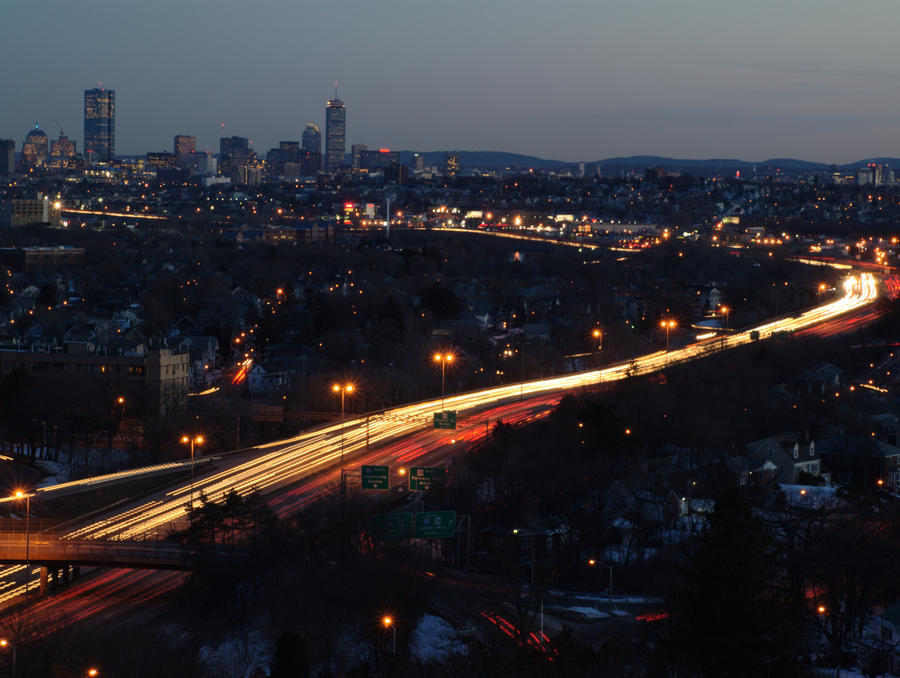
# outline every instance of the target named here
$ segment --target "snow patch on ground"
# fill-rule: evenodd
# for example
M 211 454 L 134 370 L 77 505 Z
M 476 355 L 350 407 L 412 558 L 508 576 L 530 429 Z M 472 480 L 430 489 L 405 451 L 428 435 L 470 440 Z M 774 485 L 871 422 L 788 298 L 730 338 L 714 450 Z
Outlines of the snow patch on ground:
M 442 618 L 425 613 L 411 635 L 410 644 L 411 655 L 420 661 L 441 660 L 451 654 L 465 654 L 468 650 L 467 645 L 458 639 L 455 629 Z
M 269 667 L 271 660 L 271 645 L 259 630 L 251 630 L 245 634 L 233 635 L 216 647 L 204 646 L 200 652 L 200 656 L 204 663 L 219 676 L 230 678 L 250 678 L 257 673 L 257 669 Z
M 609 614 L 601 611 L 595 608 L 576 606 L 574 607 L 570 607 L 564 608 L 565 610 L 576 613 L 590 619 L 599 619 L 608 618 Z

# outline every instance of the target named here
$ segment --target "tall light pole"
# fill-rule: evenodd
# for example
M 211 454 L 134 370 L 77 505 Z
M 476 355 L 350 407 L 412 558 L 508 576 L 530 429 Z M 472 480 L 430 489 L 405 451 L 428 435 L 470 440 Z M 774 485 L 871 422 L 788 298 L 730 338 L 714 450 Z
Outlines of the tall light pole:
M 594 567 L 598 564 L 608 567 L 609 573 L 608 601 L 610 618 L 612 618 L 613 614 L 612 592 L 613 584 L 613 572 L 611 564 L 610 564 L 592 558 L 588 560 L 588 566 Z
M 661 321 L 660 326 L 666 330 L 666 352 L 669 352 L 669 340 L 670 330 L 677 326 L 677 322 L 672 319 L 665 319 Z
M 345 395 L 353 392 L 354 388 L 352 384 L 348 383 L 346 384 L 334 384 L 332 388 L 333 392 L 337 393 L 339 392 L 341 396 L 341 443 L 340 466 L 343 474 L 343 461 L 344 453 L 344 428 L 345 406 Z
M 190 507 L 193 511 L 193 499 L 194 477 L 195 444 L 199 445 L 204 443 L 204 437 L 201 435 L 190 436 L 184 435 L 181 439 L 182 444 L 190 444 L 190 460 L 191 458 L 190 471 L 191 475 L 190 482 Z M 192 512 L 189 516 L 192 522 Z
M 393 631 L 392 648 L 392 654 L 396 657 L 396 626 L 394 620 L 391 616 L 386 616 L 382 618 L 382 623 L 385 628 L 389 628 Z
M 25 594 L 27 599 L 29 586 L 30 570 L 30 533 L 29 529 L 30 509 L 30 499 L 33 495 L 29 493 L 18 490 L 15 493 L 15 497 L 19 499 L 24 498 L 26 503 L 25 536 L 25 557 L 26 561 L 25 582 Z
M 719 309 L 725 316 L 725 330 L 728 331 L 729 327 L 729 315 L 731 310 L 730 307 L 724 305 Z
M 445 371 L 446 365 L 454 360 L 454 355 L 449 353 L 445 354 L 438 353 L 434 355 L 434 361 L 441 364 L 441 411 L 444 412 L 445 386 Z
M 598 352 L 602 350 L 602 330 L 598 327 L 596 327 L 592 330 L 591 335 L 593 340 L 596 344 L 596 348 Z

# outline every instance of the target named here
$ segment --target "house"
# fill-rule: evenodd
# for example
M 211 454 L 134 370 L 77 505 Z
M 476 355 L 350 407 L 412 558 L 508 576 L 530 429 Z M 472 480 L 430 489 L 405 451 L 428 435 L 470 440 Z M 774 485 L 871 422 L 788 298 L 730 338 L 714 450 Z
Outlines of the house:
M 893 675 L 900 673 L 900 602 L 896 602 L 867 623 L 857 644 L 858 659 L 862 667 L 878 667 L 878 675 L 888 674 Z
M 286 372 L 272 368 L 266 369 L 261 363 L 255 363 L 249 373 L 248 387 L 251 398 L 261 397 L 262 398 L 281 393 L 288 383 L 288 376 Z
M 816 442 L 804 440 L 800 435 L 790 434 L 764 438 L 746 445 L 747 452 L 741 464 L 741 458 L 737 458 L 730 466 L 738 474 L 740 485 L 748 484 L 751 474 L 759 473 L 770 478 L 776 482 L 786 484 L 793 484 L 799 482 L 801 473 L 828 478 L 823 472 L 821 456 L 817 452 Z
M 866 488 L 877 488 L 886 487 L 896 491 L 900 488 L 900 448 L 873 436 L 859 436 L 837 435 L 821 440 L 817 449 L 830 470 L 835 481 L 842 484 Z
M 808 392 L 821 394 L 830 393 L 841 389 L 845 383 L 846 380 L 844 371 L 830 363 L 822 362 L 815 366 L 801 377 L 797 380 L 801 385 L 805 385 Z

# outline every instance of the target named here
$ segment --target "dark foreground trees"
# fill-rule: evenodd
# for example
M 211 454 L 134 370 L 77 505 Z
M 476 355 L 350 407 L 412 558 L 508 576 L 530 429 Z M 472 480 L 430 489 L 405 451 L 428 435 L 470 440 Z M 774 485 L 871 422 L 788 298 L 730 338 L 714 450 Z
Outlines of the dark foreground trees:
M 668 662 L 672 675 L 691 676 L 726 678 L 761 678 L 805 675 L 796 659 L 798 652 L 798 626 L 791 617 L 790 608 L 778 593 L 777 578 L 772 539 L 762 519 L 755 516 L 748 502 L 736 491 L 731 491 L 720 499 L 696 545 L 681 567 L 683 584 L 672 598 Z

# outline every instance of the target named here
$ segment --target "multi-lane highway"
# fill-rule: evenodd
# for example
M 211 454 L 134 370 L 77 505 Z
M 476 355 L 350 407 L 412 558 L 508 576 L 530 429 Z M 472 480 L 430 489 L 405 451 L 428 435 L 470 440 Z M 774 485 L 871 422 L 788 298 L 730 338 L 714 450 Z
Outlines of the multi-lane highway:
M 260 446 L 242 455 L 222 458 L 213 470 L 197 475 L 192 488 L 187 482 L 90 520 L 65 536 L 70 539 L 137 539 L 146 534 L 167 529 L 186 520 L 184 508 L 192 493 L 196 503 L 201 492 L 215 501 L 232 489 L 243 495 L 257 490 L 264 494 L 279 514 L 288 515 L 335 485 L 341 458 L 349 466 L 375 462 L 394 466 L 434 463 L 464 447 L 464 442 L 485 435 L 488 419 L 518 422 L 545 415 L 568 392 L 655 371 L 784 332 L 794 332 L 864 309 L 879 297 L 875 278 L 869 273 L 846 279 L 841 297 L 794 316 L 778 319 L 753 328 L 668 351 L 659 351 L 598 370 L 496 387 L 445 397 L 444 409 L 457 411 L 459 426 L 457 431 L 432 431 L 432 413 L 441 409 L 441 399 L 425 401 L 318 427 L 291 438 Z M 24 593 L 23 565 L 0 568 L 0 604 Z M 53 494 L 53 487 L 37 493 L 35 501 Z M 97 478 L 78 482 L 87 485 L 104 481 Z M 77 484 L 69 484 L 57 492 L 71 491 Z M 144 468 L 128 473 L 148 473 Z

